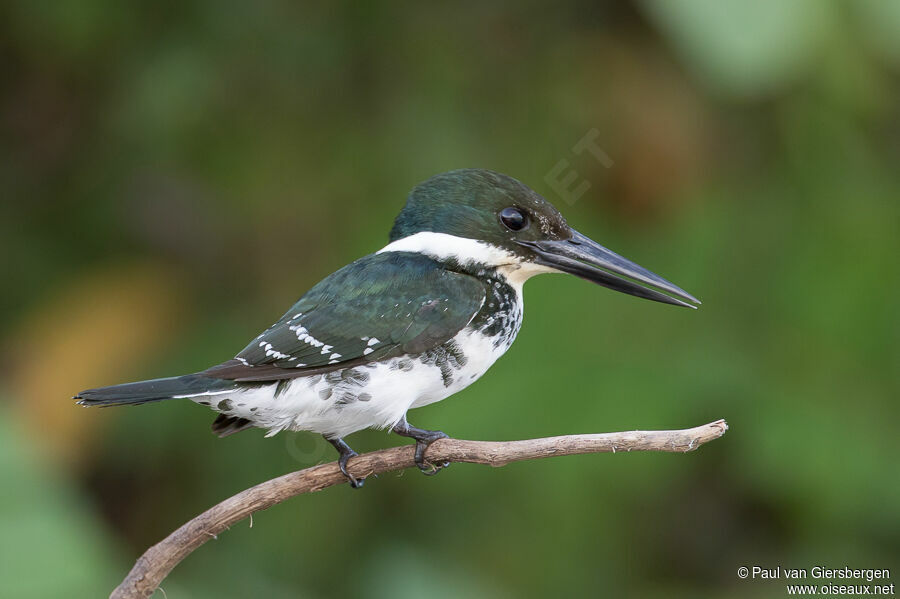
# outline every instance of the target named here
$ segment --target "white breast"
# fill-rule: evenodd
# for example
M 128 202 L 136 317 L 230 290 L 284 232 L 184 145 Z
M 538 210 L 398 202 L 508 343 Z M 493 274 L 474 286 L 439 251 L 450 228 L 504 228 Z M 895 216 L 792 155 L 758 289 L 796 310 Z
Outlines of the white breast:
M 475 330 L 464 330 L 455 336 L 453 340 L 466 358 L 466 363 L 460 368 L 451 372 L 452 379 L 449 385 L 444 386 L 444 379 L 441 380 L 441 388 L 434 388 L 431 393 L 423 394 L 411 404 L 409 408 L 418 408 L 442 400 L 462 390 L 480 378 L 508 349 L 514 339 L 514 335 L 508 342 L 495 347 L 494 338 L 485 336 Z

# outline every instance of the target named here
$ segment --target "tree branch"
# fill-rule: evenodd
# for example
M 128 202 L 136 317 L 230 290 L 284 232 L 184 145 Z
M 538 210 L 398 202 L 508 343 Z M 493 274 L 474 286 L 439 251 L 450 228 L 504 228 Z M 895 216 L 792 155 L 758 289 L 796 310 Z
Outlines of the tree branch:
M 196 549 L 234 524 L 254 513 L 296 496 L 347 482 L 339 470 L 336 461 L 298 471 L 264 482 L 237 494 L 214 506 L 186 523 L 143 554 L 124 580 L 110 595 L 110 599 L 149 597 L 172 569 Z M 499 467 L 512 462 L 558 456 L 593 453 L 641 451 L 688 452 L 723 435 L 728 428 L 724 419 L 690 429 L 663 431 L 642 431 L 573 435 L 505 442 L 468 441 L 449 438 L 438 440 L 429 447 L 426 456 L 432 462 L 457 462 L 476 463 Z M 351 459 L 348 466 L 350 473 L 359 478 L 414 467 L 414 446 L 407 445 L 368 453 Z

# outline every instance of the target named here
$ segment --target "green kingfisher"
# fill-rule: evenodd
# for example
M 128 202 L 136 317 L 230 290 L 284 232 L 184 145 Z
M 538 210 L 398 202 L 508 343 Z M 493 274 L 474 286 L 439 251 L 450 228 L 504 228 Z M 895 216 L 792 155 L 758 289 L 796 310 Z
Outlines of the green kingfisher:
M 185 398 L 219 412 L 211 429 L 221 437 L 252 427 L 267 429 L 269 437 L 283 430 L 321 433 L 339 452 L 339 468 L 355 488 L 364 482 L 347 473 L 347 461 L 356 454 L 342 438 L 365 428 L 387 429 L 416 441 L 415 463 L 429 475 L 448 465 L 426 462 L 425 449 L 445 433 L 417 428 L 407 422 L 407 411 L 447 398 L 475 382 L 512 344 L 523 320 L 523 284 L 532 276 L 544 273 L 568 273 L 617 291 L 664 303 L 695 308 L 700 302 L 682 289 L 595 242 L 570 227 L 559 211 L 539 194 L 509 176 L 482 169 L 461 169 L 437 175 L 415 187 L 394 223 L 388 245 L 334 272 L 309 290 L 286 313 L 231 359 L 198 373 L 91 389 L 74 396 L 82 406 L 126 405 Z

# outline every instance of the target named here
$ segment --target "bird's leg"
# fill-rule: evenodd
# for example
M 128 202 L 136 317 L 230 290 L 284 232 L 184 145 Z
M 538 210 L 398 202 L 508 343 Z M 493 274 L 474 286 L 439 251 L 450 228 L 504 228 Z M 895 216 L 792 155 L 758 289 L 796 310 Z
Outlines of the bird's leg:
M 426 461 L 424 456 L 427 449 L 435 440 L 449 437 L 445 433 L 438 431 L 421 429 L 410 425 L 404 416 L 393 428 L 393 432 L 401 436 L 415 439 L 416 443 L 415 454 L 415 462 L 418 468 L 426 475 L 434 475 L 442 469 L 449 466 L 451 462 L 444 462 L 439 465 Z
M 359 488 L 363 486 L 365 479 L 358 479 L 351 475 L 347 470 L 347 464 L 350 458 L 359 455 L 340 438 L 330 438 L 326 436 L 325 439 L 331 443 L 340 454 L 339 461 L 338 461 L 340 470 L 344 476 L 348 479 L 352 488 Z

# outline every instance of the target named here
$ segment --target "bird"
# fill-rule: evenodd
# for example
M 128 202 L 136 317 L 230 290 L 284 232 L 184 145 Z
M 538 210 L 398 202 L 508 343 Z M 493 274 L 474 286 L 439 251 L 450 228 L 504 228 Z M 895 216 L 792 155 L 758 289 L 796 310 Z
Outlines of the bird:
M 415 464 L 425 474 L 434 474 L 450 464 L 434 464 L 424 458 L 429 444 L 447 436 L 443 431 L 418 428 L 408 423 L 407 411 L 446 399 L 479 379 L 513 344 L 523 320 L 523 284 L 534 275 L 564 272 L 624 294 L 695 309 L 701 301 L 672 283 L 617 254 L 575 230 L 549 201 L 518 180 L 490 170 L 469 168 L 437 174 L 413 188 L 392 227 L 387 245 L 325 277 L 233 358 L 197 373 L 89 389 L 73 396 L 81 406 L 133 405 L 175 399 L 189 400 L 218 412 L 211 430 L 222 437 L 253 427 L 265 429 L 268 437 L 282 431 L 308 431 L 322 435 L 337 449 L 339 468 L 354 489 L 365 481 L 348 473 L 348 461 L 357 454 L 343 438 L 365 428 L 386 429 L 415 441 Z

